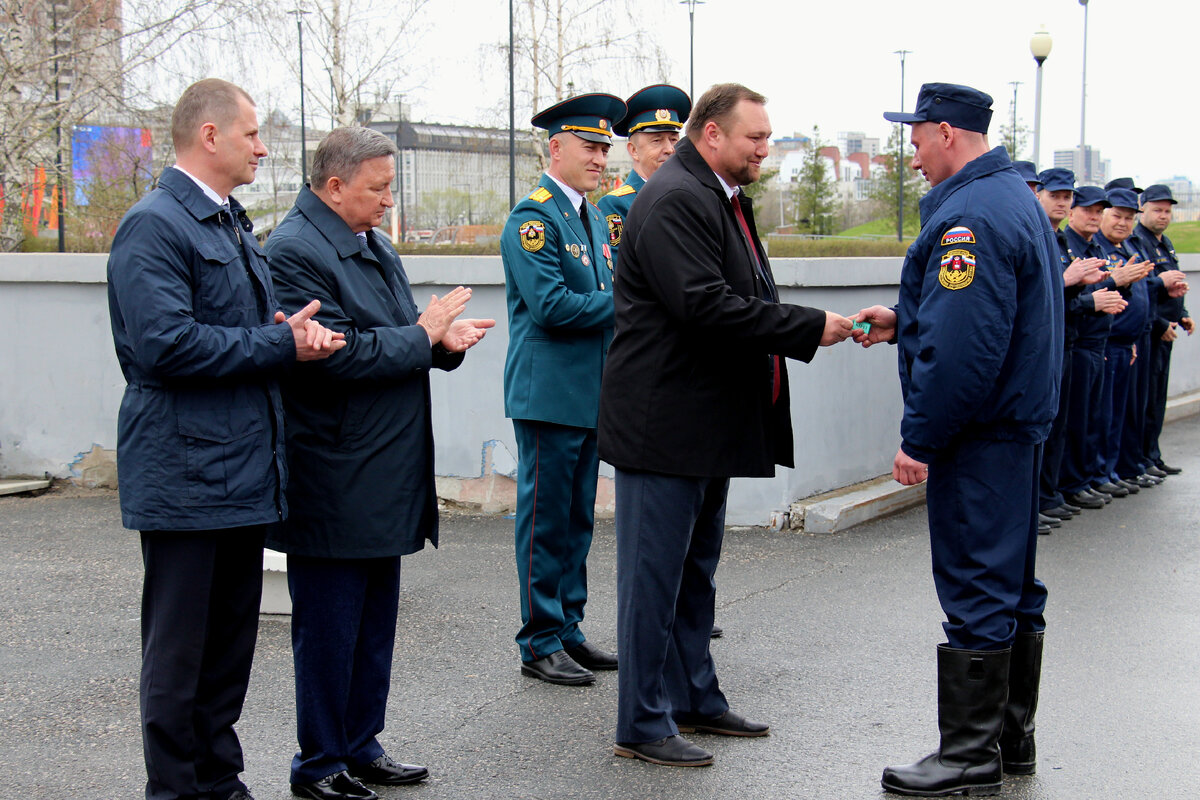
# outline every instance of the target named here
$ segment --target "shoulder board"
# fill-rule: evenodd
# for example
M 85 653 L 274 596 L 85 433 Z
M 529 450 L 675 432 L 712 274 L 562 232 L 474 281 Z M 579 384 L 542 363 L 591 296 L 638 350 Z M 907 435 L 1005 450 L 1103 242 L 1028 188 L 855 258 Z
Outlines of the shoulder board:
M 544 203 L 552 197 L 552 193 L 544 187 L 540 187 L 532 193 L 528 198 L 539 203 Z
M 618 197 L 636 193 L 636 189 L 629 184 L 623 184 L 623 185 L 609 192 L 607 196 L 611 196 Z

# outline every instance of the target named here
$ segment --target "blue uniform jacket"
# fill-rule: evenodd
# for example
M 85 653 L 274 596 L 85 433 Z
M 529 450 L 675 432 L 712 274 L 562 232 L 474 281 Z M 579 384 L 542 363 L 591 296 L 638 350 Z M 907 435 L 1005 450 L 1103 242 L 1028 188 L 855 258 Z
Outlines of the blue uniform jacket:
M 1105 280 L 1097 283 L 1084 286 L 1078 294 L 1069 302 L 1068 311 L 1076 322 L 1076 341 L 1082 345 L 1095 346 L 1097 342 L 1102 347 L 1109 334 L 1112 322 L 1112 315 L 1096 311 L 1092 294 L 1102 288 L 1115 288 L 1111 280 Z M 1090 241 L 1086 240 L 1073 229 L 1068 226 L 1065 232 L 1070 260 L 1078 258 L 1106 258 L 1094 234 Z
M 509 343 L 504 373 L 505 411 L 508 418 L 546 422 L 582 428 L 596 428 L 602 371 L 613 328 L 612 261 L 605 227 L 598 209 L 589 202 L 591 239 L 586 237 L 577 211 L 550 177 L 543 175 L 538 188 L 512 210 L 501 236 L 501 247 L 509 320 Z
M 1151 295 L 1154 305 L 1152 312 L 1152 336 L 1159 339 L 1168 328 L 1170 322 L 1179 322 L 1182 318 L 1190 316 L 1185 306 L 1183 297 L 1171 298 L 1158 275 L 1165 271 L 1179 269 L 1178 260 L 1172 242 L 1165 234 L 1160 238 L 1155 236 L 1139 222 L 1135 227 L 1133 237 L 1143 254 L 1154 261 L 1154 280 L 1150 283 Z
M 122 516 L 125 527 L 143 530 L 185 530 L 218 529 L 276 522 L 287 514 L 282 491 L 286 483 L 282 406 L 275 378 L 296 360 L 290 326 L 271 322 L 278 305 L 264 255 L 252 234 L 240 203 L 229 201 L 241 227 L 239 247 L 232 221 L 186 174 L 172 168 L 164 172 L 157 187 L 127 212 L 116 232 L 107 268 L 110 317 L 117 357 L 127 383 L 118 419 L 118 463 Z
M 608 193 L 600 199 L 597 205 L 607 224 L 609 243 L 615 264 L 617 259 L 625 220 L 638 192 L 647 183 L 636 170 L 631 170 L 623 185 Z
M 287 492 L 291 517 L 268 537 L 268 545 L 283 552 L 321 558 L 373 558 L 403 556 L 421 550 L 426 539 L 436 545 L 438 528 L 429 374 L 430 367 L 453 369 L 463 361 L 463 353 L 451 354 L 439 345 L 431 348 L 400 259 L 389 243 L 369 231 L 373 246 L 364 245 L 337 213 L 305 186 L 295 204 L 265 244 L 280 300 L 293 305 L 315 297 L 323 304 L 316 317 L 325 327 L 345 333 L 347 345 L 324 360 L 299 364 L 282 383 L 289 457 L 294 468 Z
M 1109 335 L 1110 340 L 1125 345 L 1136 343 L 1148 329 L 1150 310 L 1148 277 L 1123 287 L 1117 287 L 1110 277 L 1101 281 L 1099 285 L 1117 289 L 1127 301 L 1127 307 L 1113 318 Z M 1130 239 L 1114 246 L 1102 233 L 1098 233 L 1092 238 L 1099 246 L 1109 263 L 1108 270 L 1120 267 L 1130 259 L 1141 262 L 1142 258 Z
M 1060 263 L 1056 242 L 1044 212 L 1000 146 L 968 163 L 961 171 L 931 189 L 920 201 L 922 225 L 920 235 L 909 248 L 902 271 L 897 314 L 900 376 L 906 408 L 901 424 L 902 450 L 912 458 L 927 463 L 965 436 L 1036 443 L 1045 439 L 1057 411 L 1063 340 L 1063 314 Z

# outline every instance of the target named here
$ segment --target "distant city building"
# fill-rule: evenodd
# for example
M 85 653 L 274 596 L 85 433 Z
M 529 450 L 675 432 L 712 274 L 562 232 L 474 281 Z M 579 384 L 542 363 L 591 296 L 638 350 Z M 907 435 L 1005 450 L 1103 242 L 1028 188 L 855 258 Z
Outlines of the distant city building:
M 1102 159 L 1099 150 L 1091 147 L 1084 147 L 1082 154 L 1078 147 L 1068 150 L 1054 150 L 1054 167 L 1072 170 L 1076 176 L 1076 180 L 1079 185 L 1102 185 L 1110 179 L 1111 167 L 1111 161 L 1107 159 Z
M 866 153 L 868 157 L 872 158 L 880 154 L 880 138 L 867 137 L 864 132 L 839 132 L 837 136 L 839 150 L 847 156 L 858 153 Z

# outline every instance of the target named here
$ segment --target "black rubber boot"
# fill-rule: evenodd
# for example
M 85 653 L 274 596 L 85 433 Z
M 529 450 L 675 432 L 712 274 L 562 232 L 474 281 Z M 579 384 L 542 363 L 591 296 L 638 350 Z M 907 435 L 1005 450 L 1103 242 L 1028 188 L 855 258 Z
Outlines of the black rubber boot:
M 1003 769 L 1006 774 L 1021 775 L 1034 774 L 1036 770 L 1035 725 L 1034 721 L 1038 700 L 1044 636 L 1043 631 L 1017 634 L 1012 650 L 1009 674 L 1009 692 L 1004 714 L 1004 723 L 1000 741 Z
M 915 796 L 976 795 L 992 795 L 1000 791 L 1003 776 L 998 742 L 1003 723 L 1003 715 L 1008 689 L 1011 649 L 996 651 L 961 650 L 938 645 L 938 712 L 941 743 L 938 751 L 913 764 L 885 769 L 880 783 L 886 791 Z

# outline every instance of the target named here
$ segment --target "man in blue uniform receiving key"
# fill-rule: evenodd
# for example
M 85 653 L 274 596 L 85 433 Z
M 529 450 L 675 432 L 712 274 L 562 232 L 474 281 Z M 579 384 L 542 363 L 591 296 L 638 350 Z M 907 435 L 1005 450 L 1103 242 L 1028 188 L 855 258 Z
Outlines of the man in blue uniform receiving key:
M 993 98 L 972 88 L 950 84 L 925 84 L 920 91 L 915 113 L 887 113 L 885 119 L 912 125 L 913 169 L 919 169 L 934 188 L 921 200 L 922 230 L 903 263 L 898 306 L 865 308 L 855 318 L 872 323 L 870 331 L 853 334 L 865 345 L 896 340 L 905 407 L 893 476 L 908 486 L 928 479 L 927 500 L 935 587 L 948 620 L 944 625 L 948 642 L 938 646 L 939 749 L 915 764 L 885 769 L 881 784 L 886 791 L 925 796 L 996 791 L 1005 772 L 1034 772 L 1033 723 L 1040 670 L 1046 588 L 1034 575 L 1037 523 L 1038 475 L 1041 447 L 1056 412 L 1063 331 L 1062 279 L 1056 243 L 1045 214 L 1002 148 L 990 149 L 986 138 Z
M 500 239 L 509 317 L 509 346 L 504 374 L 505 412 L 513 421 L 518 453 L 515 547 L 523 624 L 517 636 L 524 674 L 556 684 L 579 685 L 595 681 L 593 670 L 616 670 L 617 657 L 588 643 L 579 628 L 587 596 L 586 563 L 592 536 L 599 461 L 596 434 L 601 376 L 613 328 L 612 254 L 599 210 L 587 201 L 586 193 L 597 188 L 607 161 L 613 123 L 625 114 L 625 103 L 611 94 L 587 94 L 563 101 L 534 116 L 531 124 L 549 131 L 550 164 L 537 189 L 512 210 Z
M 691 101 L 685 92 L 671 85 L 661 84 L 645 87 L 626 100 L 627 110 L 625 117 L 613 126 L 614 133 L 628 138 L 626 146 L 634 165 L 623 184 L 600 199 L 597 205 L 605 218 L 614 262 L 617 258 L 624 221 L 639 191 L 657 170 L 675 151 L 681 129 L 691 110 Z

